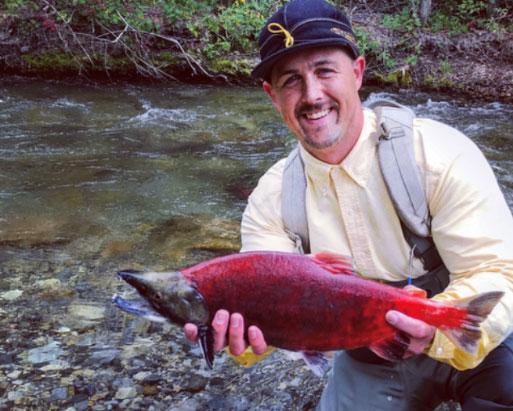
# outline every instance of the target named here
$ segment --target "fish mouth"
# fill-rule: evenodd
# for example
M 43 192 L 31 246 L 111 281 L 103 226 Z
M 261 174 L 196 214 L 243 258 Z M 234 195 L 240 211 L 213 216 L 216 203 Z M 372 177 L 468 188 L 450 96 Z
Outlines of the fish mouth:
M 141 316 L 149 320 L 159 322 L 168 322 L 168 320 L 156 311 L 153 308 L 146 300 L 142 299 L 132 300 L 128 300 L 124 299 L 117 294 L 114 294 L 111 299 L 112 304 L 123 311 L 133 315 Z
M 132 280 L 138 277 L 144 272 L 138 270 L 128 269 L 127 269 L 125 270 L 118 271 L 116 275 L 117 279 L 119 279 L 128 282 L 129 284 L 131 279 Z

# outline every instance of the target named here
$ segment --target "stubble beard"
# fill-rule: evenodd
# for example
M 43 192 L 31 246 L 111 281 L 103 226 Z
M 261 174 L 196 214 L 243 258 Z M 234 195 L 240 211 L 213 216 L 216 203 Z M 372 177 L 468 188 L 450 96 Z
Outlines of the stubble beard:
M 302 127 L 301 131 L 303 143 L 310 147 L 319 150 L 326 149 L 331 147 L 338 143 L 341 137 L 341 133 L 335 129 L 325 131 L 325 135 L 319 138 L 319 134 L 321 131 L 321 127 L 309 133 Z M 310 104 L 301 106 L 296 112 L 296 117 L 300 120 L 304 113 L 321 110 L 325 107 L 329 107 L 337 113 L 339 109 L 339 105 L 333 101 L 329 101 L 328 104 L 324 103 L 310 105 Z M 337 124 L 338 122 L 338 114 L 337 115 Z

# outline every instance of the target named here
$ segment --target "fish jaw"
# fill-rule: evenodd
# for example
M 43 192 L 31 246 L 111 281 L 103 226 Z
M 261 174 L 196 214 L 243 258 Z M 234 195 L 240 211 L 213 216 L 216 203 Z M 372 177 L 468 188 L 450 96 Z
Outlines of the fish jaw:
M 124 270 L 117 273 L 117 277 L 126 282 L 137 290 L 140 295 L 144 298 L 154 311 L 171 322 L 182 326 L 186 323 L 205 324 L 209 317 L 207 306 L 203 298 L 196 288 L 187 281 L 181 272 L 144 272 L 133 270 Z
M 130 314 L 140 316 L 146 319 L 156 322 L 168 322 L 168 319 L 164 317 L 153 309 L 151 305 L 143 299 L 135 300 L 126 300 L 116 294 L 114 294 L 111 301 L 116 307 Z

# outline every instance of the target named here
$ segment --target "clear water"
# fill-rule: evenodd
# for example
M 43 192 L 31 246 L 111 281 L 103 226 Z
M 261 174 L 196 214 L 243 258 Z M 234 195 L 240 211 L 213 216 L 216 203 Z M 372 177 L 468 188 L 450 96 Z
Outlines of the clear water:
M 148 86 L 91 86 L 8 78 L 0 80 L 0 270 L 0 346 L 18 365 L 40 373 L 49 362 L 55 369 L 92 367 L 69 346 L 94 347 L 94 355 L 118 355 L 120 348 L 134 344 L 136 323 L 126 324 L 126 316 L 111 307 L 110 298 L 113 292 L 127 293 L 126 287 L 115 280 L 115 271 L 128 267 L 160 270 L 181 267 L 221 254 L 238 251 L 239 245 L 239 223 L 247 196 L 261 174 L 278 159 L 284 157 L 295 144 L 295 139 L 284 125 L 263 91 L 259 89 L 211 86 L 170 85 Z M 494 168 L 509 205 L 513 209 L 513 107 L 499 103 L 475 104 L 446 100 L 440 96 L 408 93 L 386 94 L 368 90 L 363 93 L 366 100 L 388 97 L 410 106 L 421 116 L 431 117 L 455 126 L 473 139 L 484 152 Z M 8 385 L 0 375 L 0 406 L 12 404 L 5 397 L 15 398 L 20 389 Z M 23 401 L 31 394 L 25 393 L 21 404 L 39 404 L 36 399 Z M 18 385 L 29 384 L 22 373 Z

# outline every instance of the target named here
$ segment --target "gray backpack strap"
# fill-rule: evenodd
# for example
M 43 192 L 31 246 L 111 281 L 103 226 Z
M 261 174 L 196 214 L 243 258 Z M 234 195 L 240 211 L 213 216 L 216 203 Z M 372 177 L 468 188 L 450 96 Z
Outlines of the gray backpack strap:
M 288 155 L 285 165 L 282 182 L 282 204 L 281 208 L 283 221 L 284 221 L 285 231 L 294 242 L 297 252 L 302 254 L 310 252 L 309 241 L 309 236 L 306 209 L 306 190 L 307 184 L 304 164 L 299 151 L 299 145 Z
M 415 116 L 412 110 L 391 101 L 381 100 L 372 103 L 369 107 L 375 110 L 378 122 L 378 128 L 381 132 L 378 144 L 378 154 L 382 173 L 389 193 L 399 217 L 409 230 L 418 236 L 423 237 L 429 236 L 431 231 L 431 219 L 425 193 L 422 185 L 418 168 L 415 159 L 413 144 L 413 120 Z

